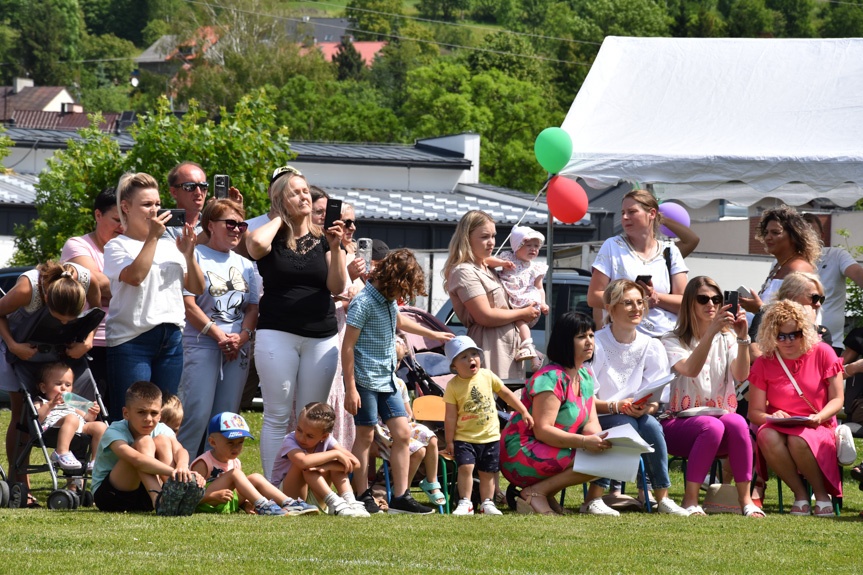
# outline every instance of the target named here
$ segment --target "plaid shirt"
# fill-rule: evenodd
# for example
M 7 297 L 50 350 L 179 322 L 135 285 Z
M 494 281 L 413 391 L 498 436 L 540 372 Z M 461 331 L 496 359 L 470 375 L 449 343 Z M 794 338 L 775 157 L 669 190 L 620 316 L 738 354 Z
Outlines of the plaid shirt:
M 398 311 L 397 302 L 388 300 L 368 282 L 363 290 L 351 301 L 347 314 L 347 324 L 359 329 L 360 333 L 354 350 L 356 386 L 378 392 L 396 392 L 394 376 L 396 365 L 395 339 Z

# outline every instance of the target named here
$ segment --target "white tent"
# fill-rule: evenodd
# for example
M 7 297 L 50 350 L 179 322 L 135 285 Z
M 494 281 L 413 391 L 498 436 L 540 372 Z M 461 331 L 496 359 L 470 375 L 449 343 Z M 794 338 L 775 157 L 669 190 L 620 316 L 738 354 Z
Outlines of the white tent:
M 593 187 L 607 187 L 623 180 L 652 184 L 662 199 L 678 199 L 697 209 L 720 197 L 746 206 L 766 197 L 776 197 L 796 206 L 821 196 L 843 206 L 851 205 L 863 196 L 863 39 L 812 40 L 806 39 L 698 39 L 607 37 L 562 126 L 573 137 L 572 158 L 561 174 L 582 177 Z

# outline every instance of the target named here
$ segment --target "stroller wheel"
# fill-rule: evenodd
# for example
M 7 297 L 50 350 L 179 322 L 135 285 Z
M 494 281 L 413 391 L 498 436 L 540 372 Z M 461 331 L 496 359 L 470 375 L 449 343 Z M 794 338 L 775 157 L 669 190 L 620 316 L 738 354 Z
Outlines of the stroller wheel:
M 68 490 L 71 495 L 72 495 L 73 501 L 73 505 L 72 509 L 77 509 L 80 505 L 80 497 L 78 493 L 74 491 Z
M 516 499 L 519 496 L 520 492 L 514 484 L 510 483 L 506 491 L 506 500 L 508 505 L 511 510 L 515 511 L 517 510 Z
M 6 481 L 0 480 L 0 508 L 4 508 L 8 505 L 10 497 L 10 489 L 8 484 Z
M 47 505 L 49 509 L 58 510 L 70 510 L 75 508 L 74 493 L 64 489 L 60 489 L 53 492 L 48 496 Z
M 16 482 L 12 482 L 9 486 L 9 492 L 8 507 L 11 509 L 17 509 L 25 507 L 27 503 L 27 488 L 24 483 Z
M 80 497 L 80 502 L 81 506 L 86 507 L 92 507 L 94 503 L 94 497 L 92 492 L 86 489 Z

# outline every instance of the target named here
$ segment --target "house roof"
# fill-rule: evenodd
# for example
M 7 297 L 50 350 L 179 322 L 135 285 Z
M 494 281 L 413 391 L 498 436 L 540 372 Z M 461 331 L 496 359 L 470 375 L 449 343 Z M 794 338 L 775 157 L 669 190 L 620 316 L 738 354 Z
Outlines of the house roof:
M 178 42 L 178 37 L 175 35 L 163 35 L 145 50 L 141 54 L 136 60 L 136 64 L 159 63 L 167 61 L 170 55 L 176 47 Z
M 0 121 L 5 121 L 12 117 L 16 110 L 42 110 L 56 98 L 61 93 L 66 92 L 66 88 L 61 86 L 50 86 L 28 87 L 24 88 L 17 93 L 13 93 L 13 87 L 3 85 L 0 89 Z
M 290 145 L 292 151 L 298 154 L 296 161 L 303 161 L 323 163 L 345 163 L 365 165 L 394 165 L 408 167 L 431 167 L 461 169 L 470 169 L 471 161 L 462 156 L 441 150 L 433 150 L 413 145 L 334 143 L 292 141 Z
M 286 20 L 285 27 L 286 33 L 288 37 L 300 42 L 305 41 L 309 36 L 319 42 L 339 41 L 343 36 L 352 34 L 346 30 L 354 25 L 350 18 L 314 18 L 304 17 L 301 21 L 297 19 L 292 19 Z
M 386 46 L 387 42 L 364 41 L 354 41 L 352 46 L 357 50 L 367 66 L 371 67 L 377 54 Z M 321 51 L 327 61 L 332 62 L 339 50 L 340 42 L 318 42 L 313 46 Z
M 39 181 L 38 177 L 33 175 L 13 174 L 5 175 L 0 173 L 0 204 L 34 204 L 36 200 L 36 191 L 35 186 Z
M 12 118 L 16 127 L 43 130 L 76 130 L 91 125 L 87 113 L 71 113 L 63 114 L 59 112 L 49 112 L 33 110 L 16 110 Z M 100 125 L 101 131 L 112 131 L 120 114 L 115 113 L 103 113 L 103 121 Z

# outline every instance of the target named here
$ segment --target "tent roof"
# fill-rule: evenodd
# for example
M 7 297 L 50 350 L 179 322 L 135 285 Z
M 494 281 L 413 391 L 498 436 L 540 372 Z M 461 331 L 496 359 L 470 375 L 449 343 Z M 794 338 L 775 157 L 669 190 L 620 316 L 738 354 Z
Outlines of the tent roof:
M 765 197 L 786 198 L 797 205 L 822 196 L 847 206 L 863 196 L 863 146 L 860 139 L 863 122 L 863 39 L 712 39 L 607 37 L 562 126 L 573 138 L 573 156 L 561 174 L 581 177 L 595 187 L 607 187 L 621 180 L 668 185 L 656 187 L 666 200 L 674 198 L 698 207 L 721 197 L 747 206 Z

